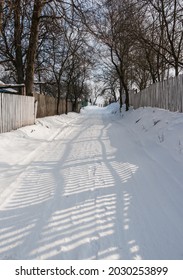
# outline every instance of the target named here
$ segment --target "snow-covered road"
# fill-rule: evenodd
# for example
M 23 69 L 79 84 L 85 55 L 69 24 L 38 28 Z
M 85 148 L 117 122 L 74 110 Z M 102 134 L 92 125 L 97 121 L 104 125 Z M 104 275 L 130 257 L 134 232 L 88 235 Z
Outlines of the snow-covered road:
M 4 172 L 1 181 L 0 214 L 0 259 L 124 259 L 183 259 L 183 209 L 182 205 L 183 191 L 183 166 L 182 155 L 178 158 L 167 152 L 166 146 L 162 147 L 161 140 L 155 144 L 149 137 L 144 141 L 141 134 L 136 132 L 123 118 L 109 113 L 103 109 L 90 108 L 81 115 L 74 115 L 67 124 L 57 129 L 51 140 L 31 139 L 26 139 L 25 144 L 29 152 L 18 159 L 14 159 L 13 165 L 1 161 L 0 167 Z M 136 120 L 136 127 L 141 120 Z

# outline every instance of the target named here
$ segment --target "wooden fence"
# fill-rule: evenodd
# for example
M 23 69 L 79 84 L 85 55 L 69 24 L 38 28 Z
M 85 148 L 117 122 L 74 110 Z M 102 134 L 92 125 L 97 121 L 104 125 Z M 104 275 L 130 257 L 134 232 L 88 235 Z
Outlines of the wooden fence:
M 0 93 L 0 133 L 4 132 L 8 132 L 14 129 L 20 128 L 20 127 L 33 124 L 35 123 L 35 110 L 34 105 L 35 107 L 34 97 L 17 95 L 14 94 Z
M 47 96 L 40 94 L 34 94 L 34 97 L 20 95 L 14 94 L 0 93 L 0 133 L 7 132 L 27 125 L 31 125 L 35 123 L 35 118 L 39 118 L 47 116 L 52 116 L 57 114 L 57 101 L 55 98 Z M 59 106 L 59 114 L 65 113 L 65 99 L 61 99 Z M 68 112 L 72 112 L 72 102 L 68 100 Z M 80 106 L 78 105 L 77 111 L 79 112 Z
M 37 113 L 36 117 L 39 118 L 41 118 L 47 116 L 52 116 L 57 114 L 57 101 L 58 100 L 53 97 L 47 96 L 40 94 L 34 94 L 35 99 L 37 102 Z M 58 113 L 61 114 L 65 113 L 65 99 L 61 99 L 60 102 L 59 107 L 59 111 Z M 71 101 L 68 101 L 68 112 L 71 112 L 72 110 L 72 105 Z M 78 110 L 79 112 L 79 109 Z
M 157 83 L 153 84 L 147 88 L 139 92 L 131 91 L 130 94 L 130 105 L 132 105 L 134 109 L 141 107 L 148 106 L 153 107 L 157 107 L 165 109 L 172 111 L 176 111 L 183 112 L 183 75 L 179 75 L 178 77 L 173 77 L 167 80 Z

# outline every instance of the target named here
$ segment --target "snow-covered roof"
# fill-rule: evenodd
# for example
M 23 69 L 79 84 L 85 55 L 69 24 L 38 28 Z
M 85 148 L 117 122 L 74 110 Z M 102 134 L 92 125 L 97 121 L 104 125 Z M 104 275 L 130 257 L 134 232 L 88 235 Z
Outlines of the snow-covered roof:
M 1 92 L 6 93 L 17 93 L 17 90 L 10 88 L 2 88 L 0 87 L 0 92 L 3 93 Z M 1 86 L 7 85 L 5 83 L 0 80 L 0 86 Z

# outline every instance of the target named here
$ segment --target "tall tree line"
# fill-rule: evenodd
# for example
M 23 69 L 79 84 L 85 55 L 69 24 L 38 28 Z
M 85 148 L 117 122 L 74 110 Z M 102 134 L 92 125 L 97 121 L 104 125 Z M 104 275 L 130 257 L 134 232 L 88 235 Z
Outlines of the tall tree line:
M 85 82 L 88 76 L 90 70 L 91 60 L 91 52 L 88 52 L 87 36 L 83 29 L 81 22 L 71 1 L 66 2 L 59 0 L 36 0 L 32 1 L 22 0 L 15 0 L 11 1 L 5 0 L 1 3 L 0 12 L 1 15 L 0 62 L 11 76 L 17 84 L 25 83 L 26 87 L 26 94 L 32 96 L 33 92 L 34 79 L 43 80 L 46 82 L 45 90 L 49 90 L 49 93 L 58 98 L 57 109 L 59 106 L 61 95 L 67 99 L 72 97 L 75 101 L 82 98 L 82 96 L 88 94 L 88 90 Z M 74 83 L 77 76 L 77 90 Z
M 118 81 L 118 87 L 120 95 L 120 106 L 122 106 L 122 95 L 125 94 L 126 109 L 128 110 L 129 106 L 129 90 L 134 86 L 141 90 L 151 84 L 169 77 L 171 70 L 177 76 L 181 72 L 183 65 L 183 0 L 143 0 L 139 1 L 135 0 L 107 0 L 95 1 L 89 0 L 85 1 L 79 0 L 77 2 L 80 7 L 80 13 L 83 18 L 83 22 L 89 31 L 108 51 L 108 55 L 110 59 L 109 81 L 112 73 L 115 74 Z M 112 90 L 114 83 L 110 85 Z
M 90 77 L 90 72 L 98 60 L 102 62 L 103 75 L 99 75 L 104 82 L 104 87 L 100 93 L 110 90 L 111 94 L 116 98 L 115 92 L 119 92 L 121 108 L 124 101 L 122 96 L 125 96 L 126 109 L 129 109 L 129 91 L 134 87 L 140 90 L 147 87 L 150 83 L 154 83 L 169 77 L 173 70 L 176 76 L 182 71 L 183 63 L 183 0 L 175 0 L 90 0 L 36 0 L 32 1 L 22 0 L 2 0 L 0 7 L 0 28 L 1 32 L 0 41 L 0 62 L 6 69 L 10 71 L 16 82 L 21 83 L 25 82 L 28 96 L 33 94 L 33 83 L 35 76 L 40 80 L 44 78 L 47 83 L 44 90 L 54 93 L 58 100 L 58 104 L 63 91 L 66 99 L 72 97 L 73 101 L 89 93 L 86 81 Z M 96 45 L 101 47 L 96 51 Z

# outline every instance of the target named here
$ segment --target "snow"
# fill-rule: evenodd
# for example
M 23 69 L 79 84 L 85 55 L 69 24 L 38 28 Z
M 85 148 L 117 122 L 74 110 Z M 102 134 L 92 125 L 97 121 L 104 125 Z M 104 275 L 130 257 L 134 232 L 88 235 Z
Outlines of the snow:
M 29 126 L 8 133 L 0 134 L 0 259 L 89 259 L 133 259 L 179 259 L 183 260 L 183 209 L 182 205 L 183 185 L 183 114 L 154 108 L 140 108 L 136 110 L 131 109 L 127 112 L 119 113 L 119 106 L 116 102 L 106 107 L 89 106 L 81 110 L 81 114 L 71 113 L 67 115 L 56 116 L 38 119 L 35 125 Z
M 0 79 L 0 92 L 8 92 L 17 93 L 17 91 L 11 88 L 6 88 L 5 90 L 5 88 L 1 90 L 1 86 L 5 86 L 5 82 L 4 84 Z M 8 84 L 8 86 L 15 86 L 15 84 Z

